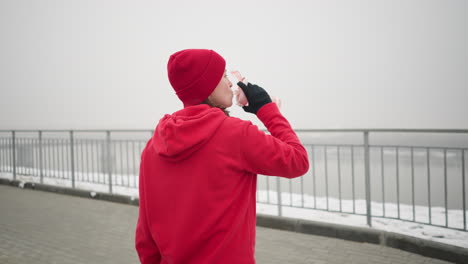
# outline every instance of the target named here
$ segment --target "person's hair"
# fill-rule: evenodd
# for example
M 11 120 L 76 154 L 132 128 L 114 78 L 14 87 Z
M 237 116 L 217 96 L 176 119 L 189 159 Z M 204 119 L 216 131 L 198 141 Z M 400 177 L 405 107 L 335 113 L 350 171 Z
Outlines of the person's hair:
M 220 109 L 224 112 L 226 116 L 230 116 L 229 113 L 229 111 L 224 107 L 222 107 L 218 105 L 216 105 L 207 98 L 208 99 L 206 99 L 202 102 L 199 104 L 204 104 L 208 105 L 212 107 L 216 107 Z

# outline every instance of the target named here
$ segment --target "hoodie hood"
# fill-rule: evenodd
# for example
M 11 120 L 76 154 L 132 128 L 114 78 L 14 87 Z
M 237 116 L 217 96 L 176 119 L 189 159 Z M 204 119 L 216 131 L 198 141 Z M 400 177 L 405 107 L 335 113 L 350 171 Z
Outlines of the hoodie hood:
M 154 148 L 157 154 L 168 159 L 176 161 L 181 160 L 191 155 L 209 141 L 222 123 L 227 117 L 221 109 L 202 104 L 188 107 L 176 112 L 171 115 L 167 114 L 159 121 L 152 139 Z

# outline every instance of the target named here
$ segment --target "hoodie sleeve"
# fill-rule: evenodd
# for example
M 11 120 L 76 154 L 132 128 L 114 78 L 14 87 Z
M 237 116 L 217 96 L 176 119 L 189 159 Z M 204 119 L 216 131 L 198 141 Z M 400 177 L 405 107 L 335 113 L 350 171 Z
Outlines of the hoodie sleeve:
M 267 135 L 256 126 L 249 122 L 243 127 L 240 145 L 243 162 L 247 171 L 257 174 L 286 177 L 287 178 L 294 178 L 305 174 L 309 168 L 309 164 L 307 152 L 303 146 L 287 120 L 279 111 L 278 106 L 274 103 L 269 103 L 261 108 L 257 113 L 257 117 L 261 120 L 271 134 Z
M 136 228 L 135 237 L 135 247 L 141 263 L 144 264 L 148 264 L 152 263 L 156 264 L 161 263 L 161 254 L 158 247 L 156 243 L 153 239 L 149 227 L 147 220 L 146 209 L 146 203 L 144 197 L 144 176 L 140 168 L 139 183 L 140 189 L 139 210 L 139 214 Z M 140 163 L 143 164 L 143 162 Z

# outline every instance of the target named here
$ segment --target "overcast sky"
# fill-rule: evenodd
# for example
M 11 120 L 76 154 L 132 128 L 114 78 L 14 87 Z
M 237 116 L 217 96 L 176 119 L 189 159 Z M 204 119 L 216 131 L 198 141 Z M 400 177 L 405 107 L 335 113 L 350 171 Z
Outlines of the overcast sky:
M 282 111 L 295 128 L 468 128 L 468 1 L 432 0 L 381 1 L 377 0 L 359 1 L 294 1 L 241 0 L 237 1 L 190 1 L 56 0 L 1 0 L 0 5 L 0 129 L 152 129 L 163 115 L 183 108 L 168 82 L 166 67 L 169 56 L 180 49 L 191 48 L 214 49 L 227 60 L 228 70 L 237 69 L 252 82 L 258 84 L 283 101 Z M 231 107 L 232 115 L 259 123 L 253 115 L 244 113 L 239 107 Z

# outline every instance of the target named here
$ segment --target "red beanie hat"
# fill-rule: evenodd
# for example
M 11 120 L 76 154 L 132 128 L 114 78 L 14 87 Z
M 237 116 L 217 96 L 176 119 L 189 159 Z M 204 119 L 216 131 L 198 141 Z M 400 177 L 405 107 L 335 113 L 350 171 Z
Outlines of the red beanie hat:
M 168 61 L 167 67 L 169 80 L 177 95 L 183 103 L 185 107 L 198 104 L 207 99 L 222 79 L 225 69 L 226 62 L 219 54 L 212 50 L 202 49 L 185 49 L 177 52 L 171 55 Z

